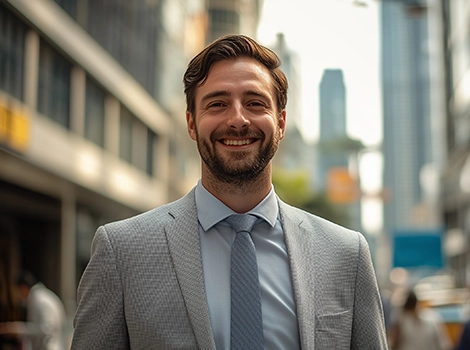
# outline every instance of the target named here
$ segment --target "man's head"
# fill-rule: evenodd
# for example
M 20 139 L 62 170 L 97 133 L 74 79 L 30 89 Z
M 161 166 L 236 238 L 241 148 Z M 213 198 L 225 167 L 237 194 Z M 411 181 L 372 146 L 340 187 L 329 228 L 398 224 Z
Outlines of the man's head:
M 21 271 L 17 279 L 17 285 L 22 299 L 27 299 L 29 294 L 30 290 L 37 282 L 36 278 L 30 272 L 26 271 Z
M 205 180 L 234 185 L 238 188 L 249 183 L 259 183 L 263 178 L 265 183 L 270 183 L 271 160 L 278 148 L 279 142 L 283 138 L 285 128 L 287 81 L 283 72 L 279 69 L 280 61 L 274 53 L 245 36 L 226 36 L 211 44 L 191 61 L 184 78 L 188 105 L 186 115 L 189 135 L 196 141 L 203 162 L 202 173 L 203 184 L 208 184 Z
M 409 290 L 404 304 L 402 308 L 406 311 L 412 311 L 416 310 L 418 304 L 418 300 L 417 296 L 413 290 Z
M 279 113 L 286 108 L 288 83 L 286 76 L 280 68 L 281 62 L 277 55 L 271 50 L 259 44 L 255 40 L 243 35 L 228 35 L 218 39 L 208 46 L 191 60 L 184 75 L 184 91 L 186 95 L 187 110 L 193 117 L 195 114 L 195 96 L 197 88 L 205 83 L 211 67 L 217 62 L 223 60 L 228 60 L 243 57 L 247 57 L 254 58 L 268 69 L 272 78 L 276 99 L 277 112 Z

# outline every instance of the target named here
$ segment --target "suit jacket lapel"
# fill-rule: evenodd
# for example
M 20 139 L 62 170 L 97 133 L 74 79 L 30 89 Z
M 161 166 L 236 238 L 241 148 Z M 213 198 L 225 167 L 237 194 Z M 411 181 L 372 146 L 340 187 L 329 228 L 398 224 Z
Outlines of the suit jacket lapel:
M 298 324 L 302 349 L 314 349 L 315 320 L 314 291 L 314 287 L 315 279 L 314 274 L 316 270 L 315 259 L 315 240 L 311 239 L 312 232 L 307 232 L 302 226 L 302 219 L 299 215 L 297 210 L 294 210 L 288 205 L 279 200 L 281 220 L 288 252 L 291 272 L 296 304 Z
M 200 248 L 199 231 L 194 195 L 194 190 L 171 207 L 169 213 L 174 219 L 172 223 L 167 227 L 166 232 L 169 250 L 175 266 L 176 273 L 187 309 L 190 321 L 193 327 L 198 347 L 202 349 L 211 349 L 216 350 L 211 327 L 209 312 L 205 291 L 201 253 Z

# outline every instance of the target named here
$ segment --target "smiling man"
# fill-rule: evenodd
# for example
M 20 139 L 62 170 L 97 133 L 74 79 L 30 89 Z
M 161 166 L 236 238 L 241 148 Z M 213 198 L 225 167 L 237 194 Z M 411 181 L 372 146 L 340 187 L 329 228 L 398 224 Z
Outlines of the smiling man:
M 80 282 L 72 349 L 362 349 L 387 349 L 381 303 L 368 246 L 362 235 L 290 206 L 276 196 L 272 183 L 272 160 L 284 135 L 286 123 L 287 81 L 276 54 L 243 35 L 230 35 L 219 39 L 207 47 L 189 63 L 184 79 L 187 107 L 186 118 L 189 136 L 196 142 L 202 161 L 201 179 L 192 191 L 179 200 L 134 217 L 98 228 L 92 246 L 92 256 Z

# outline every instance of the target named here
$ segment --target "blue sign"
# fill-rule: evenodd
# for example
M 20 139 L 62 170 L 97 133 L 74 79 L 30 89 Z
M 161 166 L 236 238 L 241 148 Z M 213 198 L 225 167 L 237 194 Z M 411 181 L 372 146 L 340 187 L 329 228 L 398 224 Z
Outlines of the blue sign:
M 409 268 L 426 267 L 439 269 L 443 267 L 442 236 L 444 230 L 398 230 L 394 232 L 393 243 L 393 266 L 396 267 Z

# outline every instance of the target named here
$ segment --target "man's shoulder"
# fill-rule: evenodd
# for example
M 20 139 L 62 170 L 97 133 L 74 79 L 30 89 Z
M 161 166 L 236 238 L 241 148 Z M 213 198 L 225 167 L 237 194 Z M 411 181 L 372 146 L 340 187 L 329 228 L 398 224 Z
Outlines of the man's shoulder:
M 303 226 L 312 229 L 320 229 L 324 231 L 328 231 L 345 233 L 346 232 L 353 233 L 357 234 L 357 232 L 326 219 L 315 214 L 293 206 L 281 201 L 280 202 L 281 217 L 287 218 L 290 220 L 296 221 Z
M 167 203 L 131 217 L 109 223 L 103 226 L 108 230 L 134 229 L 138 228 L 140 230 L 148 228 L 158 229 L 158 227 L 161 227 L 176 219 L 185 220 L 192 216 L 196 215 L 194 196 L 194 189 L 186 195 L 172 202 Z
M 296 227 L 299 229 L 292 231 L 297 233 L 301 232 L 305 233 L 304 238 L 308 237 L 307 240 L 310 241 L 314 240 L 318 245 L 322 242 L 328 246 L 333 245 L 340 247 L 348 246 L 356 249 L 361 244 L 365 242 L 365 238 L 361 233 L 340 225 L 314 214 L 293 206 L 280 202 L 280 207 L 281 219 L 284 225 L 287 221 L 292 227 Z

